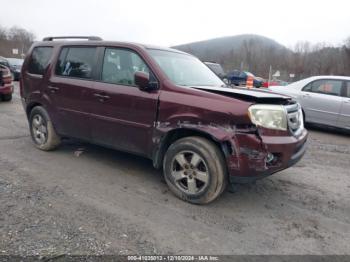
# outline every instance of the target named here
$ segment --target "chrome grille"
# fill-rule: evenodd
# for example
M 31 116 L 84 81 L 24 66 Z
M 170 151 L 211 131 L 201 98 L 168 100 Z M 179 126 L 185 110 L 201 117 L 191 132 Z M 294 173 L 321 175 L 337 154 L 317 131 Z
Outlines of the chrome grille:
M 294 104 L 288 105 L 285 106 L 287 113 L 288 127 L 291 132 L 296 136 L 298 136 L 302 131 L 304 129 L 303 116 L 302 112 L 301 107 L 298 103 L 295 102 Z

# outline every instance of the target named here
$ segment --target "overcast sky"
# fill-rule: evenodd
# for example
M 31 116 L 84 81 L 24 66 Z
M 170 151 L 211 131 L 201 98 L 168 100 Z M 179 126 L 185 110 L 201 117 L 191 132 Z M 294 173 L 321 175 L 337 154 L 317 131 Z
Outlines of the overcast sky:
M 321 0 L 317 1 L 305 0 L 249 0 L 210 0 L 206 1 L 202 0 L 100 0 L 1 0 L 1 6 L 0 25 L 7 27 L 16 25 L 32 31 L 39 39 L 49 35 L 97 35 L 107 40 L 120 40 L 168 46 L 219 37 L 241 34 L 259 34 L 273 39 L 289 47 L 293 46 L 297 41 L 323 42 L 334 44 L 341 44 L 350 34 L 350 0 Z

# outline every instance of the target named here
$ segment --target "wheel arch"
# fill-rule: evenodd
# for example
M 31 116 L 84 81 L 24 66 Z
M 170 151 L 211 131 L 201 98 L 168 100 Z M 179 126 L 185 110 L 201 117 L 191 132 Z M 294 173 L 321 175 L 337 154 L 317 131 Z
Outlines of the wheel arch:
M 212 142 L 217 145 L 219 149 L 223 154 L 224 157 L 232 153 L 232 149 L 228 141 L 219 141 L 216 137 L 209 133 L 199 129 L 189 128 L 177 128 L 171 130 L 164 134 L 160 140 L 159 144 L 154 151 L 152 159 L 153 161 L 153 166 L 156 168 L 161 168 L 165 154 L 170 145 L 181 138 L 193 136 L 202 137 Z
M 37 106 L 41 106 L 44 107 L 41 103 L 37 102 L 33 102 L 29 104 L 26 106 L 26 113 L 28 120 L 30 116 L 30 114 L 33 108 Z
M 302 106 L 301 108 L 303 116 L 304 126 L 306 123 L 306 115 L 304 110 Z

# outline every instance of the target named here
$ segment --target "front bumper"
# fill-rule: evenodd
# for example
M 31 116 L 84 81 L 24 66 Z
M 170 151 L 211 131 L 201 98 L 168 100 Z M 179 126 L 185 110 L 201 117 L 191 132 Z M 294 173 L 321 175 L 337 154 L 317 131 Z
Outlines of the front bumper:
M 238 134 L 232 139 L 231 143 L 233 146 L 232 154 L 226 158 L 229 175 L 229 179 L 231 183 L 247 183 L 266 177 L 289 167 L 297 163 L 303 156 L 307 147 L 307 142 L 308 132 L 304 129 L 298 137 L 292 136 L 259 136 L 256 134 Z M 271 161 L 271 156 L 273 157 Z

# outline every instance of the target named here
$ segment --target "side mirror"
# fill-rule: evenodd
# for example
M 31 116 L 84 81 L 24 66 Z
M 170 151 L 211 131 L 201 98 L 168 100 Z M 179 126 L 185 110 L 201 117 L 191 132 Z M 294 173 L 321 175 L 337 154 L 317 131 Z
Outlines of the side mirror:
M 158 83 L 155 79 L 154 81 L 150 80 L 150 79 L 150 75 L 147 73 L 139 71 L 136 71 L 134 75 L 134 79 L 135 83 L 140 89 L 141 90 L 147 91 L 154 90 L 158 89 Z M 153 80 L 154 78 L 155 77 L 151 77 Z
M 149 74 L 145 73 L 146 72 L 137 71 L 136 73 L 135 71 L 134 80 L 136 85 L 142 90 L 148 90 L 150 87 L 150 83 Z

